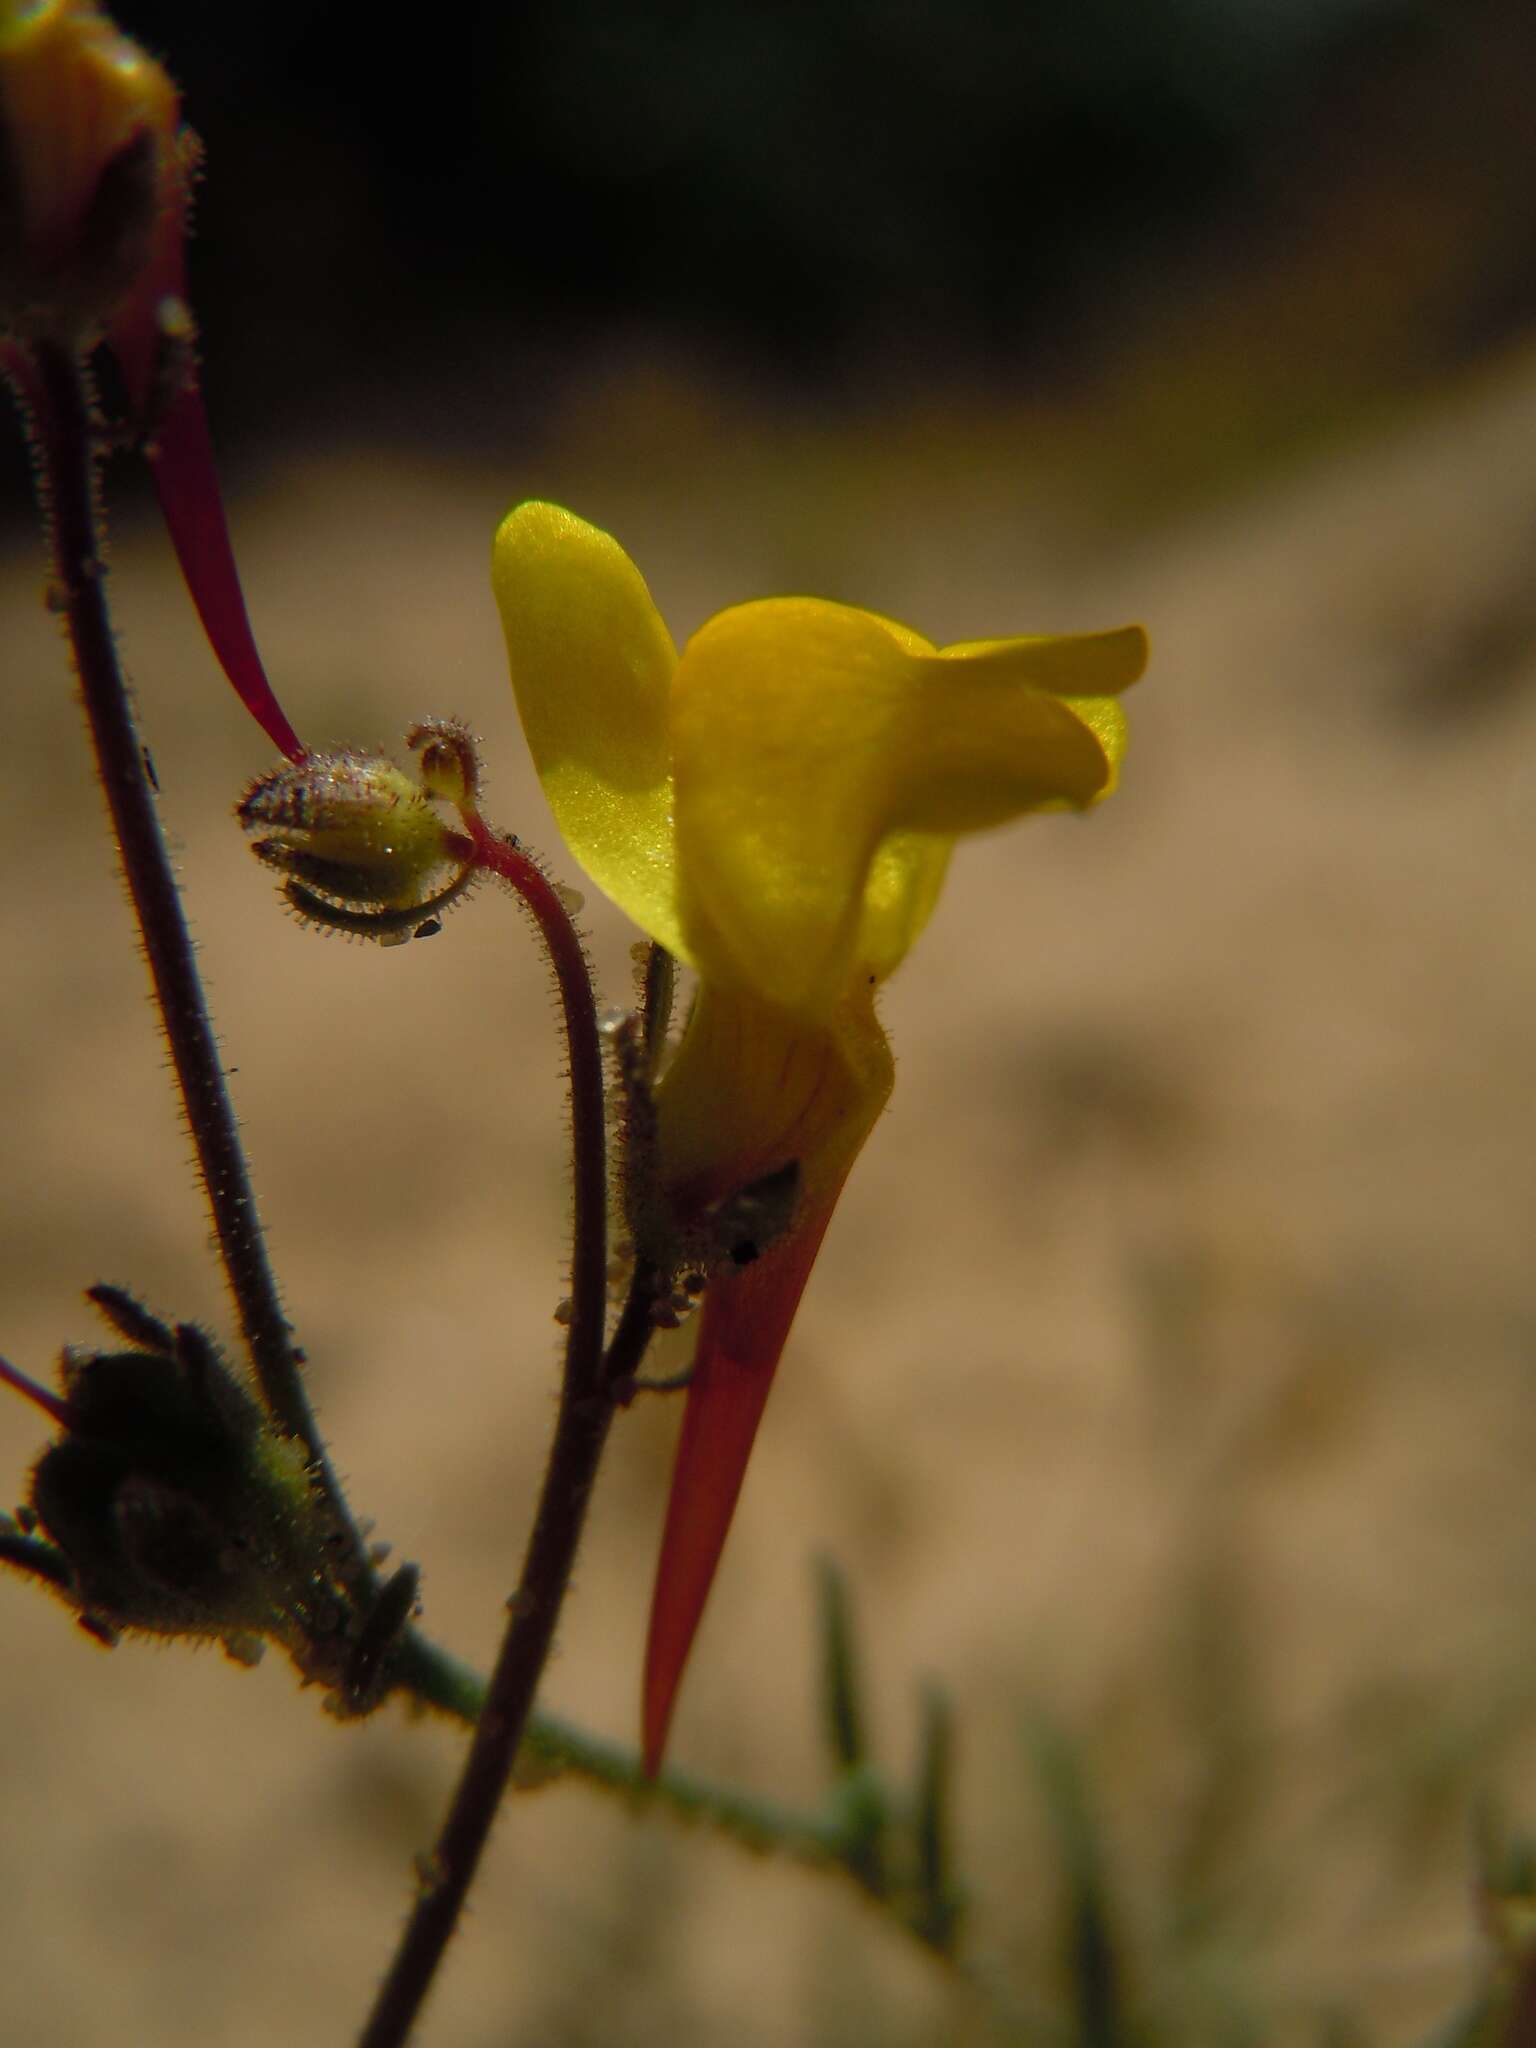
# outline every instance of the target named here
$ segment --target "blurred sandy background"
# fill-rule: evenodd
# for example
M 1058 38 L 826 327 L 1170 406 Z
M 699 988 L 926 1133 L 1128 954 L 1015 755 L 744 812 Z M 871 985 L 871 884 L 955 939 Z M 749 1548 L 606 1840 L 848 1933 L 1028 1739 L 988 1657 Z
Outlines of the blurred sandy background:
M 819 1799 L 810 1562 L 829 1550 L 854 1586 L 881 1755 L 907 1768 L 919 1680 L 940 1679 L 959 1712 L 959 1868 L 974 1892 L 975 1945 L 1020 1994 L 1027 2025 L 947 1978 L 843 1887 L 559 1785 L 510 1810 L 421 2038 L 426 2048 L 685 2043 L 1427 2044 L 1482 1977 L 1471 1826 L 1480 1801 L 1536 1826 L 1536 1392 L 1531 1385 L 1536 963 L 1527 879 L 1536 860 L 1536 345 L 1530 337 L 1529 142 L 1515 119 L 1519 10 L 1474 9 L 1437 45 L 1435 10 L 1384 10 L 1380 39 L 1318 59 L 1306 119 L 1338 100 L 1320 145 L 1273 159 L 1266 205 L 1190 218 L 1176 263 L 1147 238 L 1033 331 L 944 346 L 933 306 L 921 364 L 895 363 L 825 310 L 829 379 L 740 336 L 690 345 L 686 306 L 624 323 L 604 304 L 541 357 L 538 314 L 455 309 L 464 344 L 327 383 L 358 337 L 323 328 L 313 397 L 295 357 L 230 345 L 232 517 L 258 637 L 307 740 L 392 745 L 419 714 L 458 713 L 484 737 L 492 814 L 564 863 L 522 754 L 485 573 L 491 528 L 516 497 L 553 494 L 620 535 L 679 638 L 726 602 L 800 588 L 890 612 L 939 640 L 1147 621 L 1155 644 L 1123 792 L 1089 820 L 1053 819 L 973 845 L 885 1009 L 901 1067 L 894 1101 L 845 1198 L 785 1364 L 675 1729 L 677 1761 L 803 1805 Z M 496 1641 L 552 1416 L 565 1219 L 557 1046 L 543 970 L 511 905 L 485 894 L 432 941 L 386 952 L 298 930 L 238 838 L 229 806 L 268 757 L 214 674 L 156 528 L 130 490 L 114 529 L 113 594 L 286 1294 L 352 1500 L 423 1574 L 428 1627 L 483 1663 Z M 131 1644 L 104 1655 L 49 1601 L 0 1583 L 0 2040 L 24 2048 L 345 2042 L 367 2004 L 462 1749 L 456 1730 L 393 1710 L 339 1731 L 286 1670 Z M 0 1349 L 30 1372 L 98 1333 L 79 1291 L 106 1278 L 225 1334 L 229 1328 L 23 507 L 15 497 L 0 569 L 8 732 L 0 1070 L 6 1077 Z M 545 1701 L 627 1739 L 675 1409 L 647 1402 L 618 1428 Z M 1098 2034 L 1074 2016 L 1062 1934 L 1062 1868 L 1027 1735 L 1044 1711 L 1075 1745 L 1101 1832 L 1128 2017 Z M 0 1405 L 0 1466 L 14 1498 L 43 1440 L 31 1411 Z M 623 997 L 630 933 L 588 900 L 605 988 Z M 215 293 L 210 355 L 237 317 Z

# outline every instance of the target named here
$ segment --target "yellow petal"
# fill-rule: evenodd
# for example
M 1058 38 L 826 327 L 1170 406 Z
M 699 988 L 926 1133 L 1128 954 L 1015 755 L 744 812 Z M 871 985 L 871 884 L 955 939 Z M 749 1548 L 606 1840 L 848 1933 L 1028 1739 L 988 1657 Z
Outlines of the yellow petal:
M 1148 658 L 1148 640 L 1144 629 L 1134 626 L 1099 633 L 995 642 L 958 643 L 942 650 L 944 657 L 971 661 L 1005 651 L 1019 678 L 1052 691 L 1095 733 L 1104 753 L 1111 773 L 1092 800 L 1095 804 L 1114 792 L 1126 746 L 1127 722 L 1116 697 L 1144 674 Z
M 950 644 L 941 651 L 943 658 L 986 668 L 1067 698 L 1116 696 L 1137 680 L 1145 670 L 1148 654 L 1147 635 L 1138 625 L 1101 632 L 1046 636 L 1028 636 Z
M 866 881 L 860 927 L 855 946 L 855 958 L 879 983 L 900 964 L 928 921 L 940 894 L 954 844 L 952 836 L 914 832 L 898 832 L 887 835 L 880 843 Z
M 544 791 L 571 852 L 594 882 L 650 935 L 684 958 L 690 957 L 678 920 L 675 885 L 668 697 L 678 657 L 638 570 L 613 539 L 559 507 L 530 501 L 509 512 L 494 539 L 492 576 L 523 726 Z
M 1056 693 L 1068 688 L 1091 700 L 1135 680 L 1145 655 L 1138 631 L 1078 638 L 969 643 L 940 653 L 910 630 L 870 614 L 818 600 L 779 599 L 738 607 L 711 620 L 685 648 L 673 687 L 672 726 L 682 916 L 691 955 L 706 976 L 743 986 L 807 1018 L 827 1018 L 858 977 L 889 973 L 933 906 L 948 840 L 1040 808 L 1093 803 L 1112 780 L 1111 729 L 1097 704 L 1086 718 Z
M 748 993 L 702 982 L 681 1043 L 657 1090 L 658 1133 L 668 1196 L 680 1216 L 694 1216 L 792 1161 L 800 1167 L 803 1204 L 810 1210 L 830 1202 L 890 1093 L 894 1074 L 890 1052 L 867 986 L 853 991 L 825 1025 L 813 1025 Z

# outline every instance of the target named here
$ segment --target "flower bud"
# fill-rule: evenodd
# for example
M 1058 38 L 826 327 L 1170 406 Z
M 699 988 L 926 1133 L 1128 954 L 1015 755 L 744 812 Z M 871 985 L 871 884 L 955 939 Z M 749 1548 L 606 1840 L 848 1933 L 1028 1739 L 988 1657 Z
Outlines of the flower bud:
M 122 1630 L 219 1638 L 246 1662 L 260 1640 L 280 1640 L 303 1666 L 329 1678 L 344 1653 L 334 1639 L 347 1619 L 346 1595 L 334 1572 L 332 1524 L 312 1485 L 304 1446 L 278 1433 L 205 1335 L 193 1325 L 164 1326 L 115 1289 L 97 1288 L 91 1294 L 112 1322 L 132 1338 L 127 1348 L 105 1351 L 65 1350 L 59 1396 L 32 1384 L 10 1367 L 3 1376 L 52 1416 L 61 1431 L 33 1468 L 29 1507 L 71 1569 L 69 1596 L 86 1628 L 109 1644 Z
M 177 93 L 166 72 L 89 0 L 0 0 L 0 330 L 24 341 L 45 336 L 80 348 L 94 344 L 124 298 L 148 270 L 171 212 L 178 237 L 195 143 L 180 129 Z
M 236 809 L 241 824 L 252 837 L 255 855 L 285 876 L 284 892 L 293 908 L 308 920 L 385 943 L 398 942 L 427 925 L 466 888 L 474 872 L 467 844 L 444 824 L 428 791 L 385 757 L 355 752 L 310 755 L 254 783 Z
M 472 735 L 461 722 L 445 719 L 431 719 L 419 723 L 406 733 L 406 745 L 418 758 L 418 768 L 423 786 L 430 795 L 450 802 L 460 809 L 474 809 L 479 797 L 480 765 Z

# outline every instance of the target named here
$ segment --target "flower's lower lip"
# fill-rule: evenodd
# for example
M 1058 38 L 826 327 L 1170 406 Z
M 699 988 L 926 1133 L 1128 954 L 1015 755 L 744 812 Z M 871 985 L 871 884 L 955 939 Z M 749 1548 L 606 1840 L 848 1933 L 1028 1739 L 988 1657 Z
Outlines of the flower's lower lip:
M 663 1179 L 668 1201 L 681 1222 L 695 1221 L 748 1187 L 797 1161 L 813 1197 L 829 1178 L 826 1162 L 852 1155 L 844 1137 L 865 1122 L 866 1094 L 836 1032 L 779 1011 L 749 994 L 708 987 L 702 989 L 685 1038 L 658 1092 Z M 884 1042 L 872 1015 L 868 1030 Z

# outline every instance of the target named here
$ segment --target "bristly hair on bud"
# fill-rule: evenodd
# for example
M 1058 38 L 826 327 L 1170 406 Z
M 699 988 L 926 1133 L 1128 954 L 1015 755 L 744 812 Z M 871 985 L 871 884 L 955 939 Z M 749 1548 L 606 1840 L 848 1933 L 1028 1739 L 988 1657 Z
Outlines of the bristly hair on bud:
M 430 796 L 448 801 L 461 811 L 474 811 L 478 806 L 481 781 L 481 765 L 473 737 L 461 721 L 435 718 L 421 721 L 406 732 L 406 747 L 417 755 L 422 785 Z
M 478 872 L 470 843 L 446 824 L 436 807 L 439 800 L 468 805 L 479 783 L 479 765 L 467 732 L 444 720 L 415 727 L 408 740 L 420 757 L 420 782 L 382 755 L 351 750 L 311 754 L 254 782 L 236 808 L 258 859 L 280 873 L 287 902 L 305 921 L 388 945 L 435 932 L 442 913 L 463 895 Z

